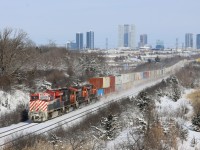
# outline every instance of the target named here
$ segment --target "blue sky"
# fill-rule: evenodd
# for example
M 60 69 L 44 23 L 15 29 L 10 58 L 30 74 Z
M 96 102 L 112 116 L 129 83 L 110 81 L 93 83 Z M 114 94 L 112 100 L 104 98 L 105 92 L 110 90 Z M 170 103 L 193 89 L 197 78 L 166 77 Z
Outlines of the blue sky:
M 178 38 L 180 48 L 184 40 L 185 33 L 192 33 L 195 35 L 200 32 L 200 0 L 56 0 L 0 0 L 0 30 L 6 27 L 10 27 L 16 29 L 23 29 L 36 44 L 47 44 L 49 40 L 53 41 L 59 45 L 64 45 L 69 40 L 75 40 L 75 32 L 83 32 L 85 37 L 85 32 L 91 30 L 95 31 L 95 46 L 98 47 L 105 48 L 106 38 L 108 38 L 108 44 L 110 48 L 117 47 L 118 39 L 118 24 L 135 24 L 136 28 L 137 42 L 139 41 L 139 35 L 144 33 L 148 34 L 148 42 L 154 45 L 158 39 L 164 41 L 166 47 L 175 47 L 176 38 Z

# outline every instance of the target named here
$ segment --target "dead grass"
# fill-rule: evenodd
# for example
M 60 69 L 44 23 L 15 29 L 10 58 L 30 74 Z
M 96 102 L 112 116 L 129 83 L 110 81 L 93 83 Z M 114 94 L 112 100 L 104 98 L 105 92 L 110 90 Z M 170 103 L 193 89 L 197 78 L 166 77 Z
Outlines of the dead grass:
M 200 89 L 197 90 L 187 95 L 187 98 L 191 100 L 192 103 L 194 103 L 198 101 L 200 101 Z
M 200 114 L 200 89 L 197 90 L 187 95 L 187 97 L 191 102 L 194 109 L 194 113 L 197 115 Z

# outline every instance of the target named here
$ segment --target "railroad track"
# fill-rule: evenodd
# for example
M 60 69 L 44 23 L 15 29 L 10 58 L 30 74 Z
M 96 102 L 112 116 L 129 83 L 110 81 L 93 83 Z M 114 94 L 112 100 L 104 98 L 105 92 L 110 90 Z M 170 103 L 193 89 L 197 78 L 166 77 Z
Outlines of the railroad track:
M 75 120 L 77 120 L 95 112 L 109 105 L 110 103 L 119 101 L 123 98 L 131 97 L 136 95 L 138 93 L 143 89 L 144 89 L 144 85 L 139 88 L 136 89 L 138 90 L 130 93 L 132 94 L 126 94 L 126 92 L 120 96 L 116 98 L 108 98 L 107 101 L 102 99 L 98 102 L 92 104 L 82 108 L 77 111 L 74 111 L 64 115 L 63 114 L 63 119 L 60 119 L 62 116 L 50 120 L 42 123 L 34 123 L 23 125 L 4 131 L 0 133 L 0 147 L 4 147 L 4 146 L 13 142 L 21 138 L 34 134 L 42 134 L 50 131 L 60 127 L 61 126 L 66 125 L 70 123 L 75 122 Z M 12 139 L 14 134 L 18 134 L 23 131 L 23 132 L 26 131 L 26 129 L 29 129 L 29 130 L 27 130 L 27 133 L 21 136 L 16 139 Z M 161 77 L 163 78 L 156 80 L 158 81 L 151 82 L 151 79 L 149 85 L 147 85 L 147 87 L 152 85 L 158 82 L 165 77 Z M 94 107 L 88 109 L 89 106 L 93 106 L 94 104 Z M 32 129 L 31 132 L 29 131 L 30 129 L 31 128 Z M 5 142 L 4 140 L 6 139 L 7 141 Z M 37 127 L 38 129 L 35 128 Z
M 102 108 L 106 107 L 108 104 L 113 102 L 114 101 L 118 101 L 113 99 L 109 101 L 94 107 L 86 110 L 76 115 L 72 116 L 66 118 L 50 124 L 41 128 L 38 129 L 33 132 L 27 133 L 27 134 L 23 136 L 18 138 L 18 139 L 23 137 L 28 136 L 32 134 L 40 134 L 45 133 L 60 127 L 60 126 L 68 124 L 78 119 L 83 118 L 86 116 L 95 112 Z M 44 123 L 36 124 L 23 125 L 22 127 L 17 127 L 13 129 L 8 130 L 1 133 L 0 134 L 0 139 L 4 138 L 5 139 L 12 138 L 13 135 L 19 133 L 20 131 L 24 131 L 25 129 L 29 129 L 29 128 L 37 126 L 43 124 L 45 124 L 45 121 Z M 12 140 L 11 140 L 4 143 L 4 142 L 0 144 L 0 147 L 4 146 L 16 140 L 16 139 Z M 83 108 L 88 108 L 86 107 L 85 107 Z
M 38 123 L 34 123 L 28 124 L 29 123 L 25 124 L 6 130 L 2 132 L 0 132 L 0 139 L 1 139 L 7 136 L 11 135 L 20 131 L 23 131 L 25 129 L 38 125 Z

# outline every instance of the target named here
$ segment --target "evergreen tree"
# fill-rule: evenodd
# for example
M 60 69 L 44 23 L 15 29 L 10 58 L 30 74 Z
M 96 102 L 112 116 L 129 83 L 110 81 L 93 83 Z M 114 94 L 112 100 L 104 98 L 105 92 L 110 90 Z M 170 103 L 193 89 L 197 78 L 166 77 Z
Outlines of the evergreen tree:
M 160 62 L 160 58 L 158 56 L 155 58 L 155 62 Z
M 192 124 L 197 126 L 200 127 L 200 114 L 197 114 L 194 118 L 193 116 L 192 123 Z
M 142 110 L 150 104 L 148 103 L 152 100 L 147 96 L 147 92 L 141 91 L 143 92 L 140 92 L 136 98 L 137 105 L 140 109 L 141 110 Z

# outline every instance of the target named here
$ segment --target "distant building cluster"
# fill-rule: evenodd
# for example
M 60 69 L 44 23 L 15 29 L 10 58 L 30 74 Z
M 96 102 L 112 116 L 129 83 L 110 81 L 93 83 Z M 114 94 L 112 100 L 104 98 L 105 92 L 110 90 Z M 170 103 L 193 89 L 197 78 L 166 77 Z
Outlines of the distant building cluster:
M 158 50 L 165 50 L 164 41 L 160 40 L 157 40 L 155 45 L 156 46 L 152 48 L 152 47 L 148 42 L 148 35 L 146 34 L 141 34 L 139 37 L 138 47 L 137 45 L 136 47 L 136 32 L 135 25 L 133 24 L 125 24 L 121 25 L 118 25 L 118 48 L 121 49 L 136 49 L 147 50 L 151 49 Z M 86 40 L 84 44 L 84 34 L 82 33 L 76 33 L 76 41 L 68 41 L 66 47 L 70 50 L 81 50 L 86 49 L 93 50 L 95 49 L 94 42 L 94 33 L 93 31 L 90 31 L 86 32 Z M 185 36 L 185 41 L 186 42 L 182 43 L 182 49 L 188 50 L 196 48 L 196 49 L 200 49 L 200 34 L 197 34 L 196 37 L 196 46 L 194 43 L 193 34 L 191 33 L 186 33 Z M 179 46 L 178 42 L 178 38 L 176 38 L 176 42 L 175 45 L 176 45 L 175 49 L 178 50 Z M 108 47 L 108 40 L 106 37 L 106 41 L 105 46 L 107 50 Z
M 193 34 L 191 33 L 186 33 L 185 36 L 185 49 L 191 49 L 195 48 L 194 43 Z M 196 37 L 196 49 L 200 49 L 200 34 L 197 34 Z
M 76 33 L 76 42 L 70 41 L 68 41 L 66 47 L 68 48 L 66 49 L 73 50 L 82 50 L 86 48 L 86 49 L 94 49 L 94 33 L 93 31 L 90 31 L 86 32 L 86 47 L 84 45 L 84 37 L 83 33 Z

